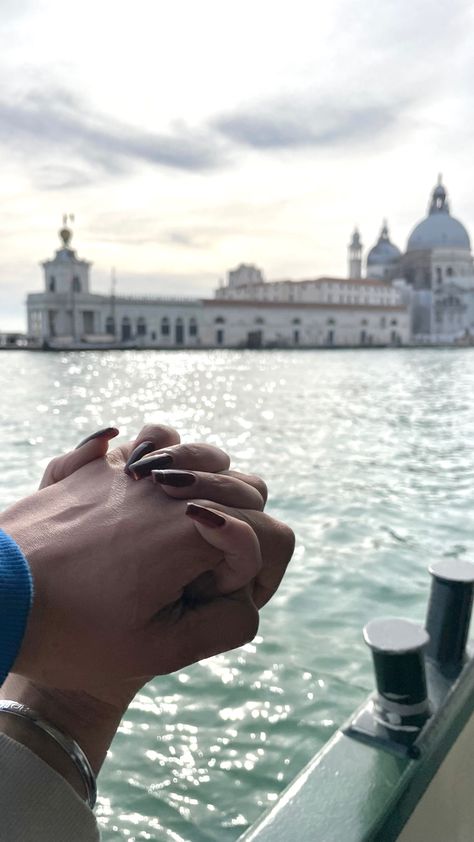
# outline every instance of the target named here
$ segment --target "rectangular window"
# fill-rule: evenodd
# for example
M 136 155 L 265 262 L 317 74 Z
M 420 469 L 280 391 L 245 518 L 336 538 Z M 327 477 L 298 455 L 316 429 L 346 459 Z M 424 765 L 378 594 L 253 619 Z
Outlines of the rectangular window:
M 216 330 L 216 344 L 219 345 L 223 345 L 224 343 L 224 329 L 220 328 Z
M 83 332 L 86 334 L 94 334 L 94 311 L 83 311 Z

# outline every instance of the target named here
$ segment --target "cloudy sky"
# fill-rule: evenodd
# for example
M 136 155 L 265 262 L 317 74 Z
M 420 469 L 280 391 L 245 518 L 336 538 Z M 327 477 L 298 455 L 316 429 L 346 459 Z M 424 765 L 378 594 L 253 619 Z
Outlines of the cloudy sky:
M 438 172 L 442 170 L 454 213 L 474 231 L 474 107 L 472 90 L 474 13 L 470 0 L 437 3 L 432 0 L 330 0 L 199 0 L 83 0 L 75 5 L 53 0 L 0 0 L 0 329 L 23 328 L 25 292 L 42 289 L 39 261 L 53 254 L 63 211 L 76 214 L 74 245 L 81 256 L 93 261 L 93 291 L 108 291 L 111 268 L 116 266 L 119 293 L 209 295 L 227 269 L 242 261 L 258 263 L 268 278 L 297 278 L 346 273 L 346 245 L 355 223 L 361 228 L 364 245 L 371 246 L 386 215 L 394 241 L 403 249 L 411 227 L 423 216 Z

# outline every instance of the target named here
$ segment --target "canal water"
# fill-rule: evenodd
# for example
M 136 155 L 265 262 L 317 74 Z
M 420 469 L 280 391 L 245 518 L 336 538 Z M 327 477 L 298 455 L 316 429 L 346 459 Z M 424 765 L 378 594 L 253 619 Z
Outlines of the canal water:
M 263 474 L 270 489 L 268 512 L 290 523 L 297 535 L 297 548 L 288 574 L 272 602 L 263 610 L 259 634 L 252 644 L 150 683 L 134 700 L 118 733 L 100 778 L 98 815 L 105 841 L 231 842 L 277 799 L 278 794 L 372 687 L 370 660 L 361 638 L 362 625 L 381 613 L 423 620 L 428 588 L 427 564 L 443 557 L 474 559 L 474 350 L 393 349 L 348 351 L 31 353 L 11 352 L 0 355 L 2 465 L 0 499 L 2 507 L 35 488 L 50 457 L 75 445 L 83 436 L 110 423 L 119 425 L 123 439 L 133 437 L 146 419 L 176 425 L 185 440 L 206 440 L 230 451 L 234 467 Z

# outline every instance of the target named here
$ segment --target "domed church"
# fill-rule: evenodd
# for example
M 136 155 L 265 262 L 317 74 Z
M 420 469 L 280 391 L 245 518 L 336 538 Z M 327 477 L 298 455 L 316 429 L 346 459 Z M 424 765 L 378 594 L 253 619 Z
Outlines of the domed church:
M 371 277 L 383 279 L 390 278 L 391 274 L 398 265 L 401 255 L 401 251 L 390 240 L 387 221 L 385 220 L 377 242 L 368 253 L 367 260 L 367 275 Z
M 387 222 L 385 220 L 376 244 L 369 250 L 366 260 L 366 277 L 390 280 L 397 287 L 411 307 L 413 335 L 427 341 L 450 341 L 474 335 L 474 268 L 469 235 L 464 225 L 451 214 L 446 189 L 440 176 L 431 194 L 427 216 L 417 223 L 409 235 L 405 254 L 390 240 Z

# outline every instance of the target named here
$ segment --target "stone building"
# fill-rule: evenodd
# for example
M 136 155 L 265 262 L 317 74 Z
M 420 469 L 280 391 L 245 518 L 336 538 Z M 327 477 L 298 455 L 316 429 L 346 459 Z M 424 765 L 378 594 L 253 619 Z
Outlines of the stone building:
M 227 285 L 219 288 L 212 299 L 185 299 L 158 297 L 102 295 L 93 293 L 90 288 L 90 263 L 79 258 L 71 246 L 72 232 L 65 223 L 59 233 L 61 244 L 53 259 L 43 262 L 44 291 L 27 295 L 28 334 L 37 344 L 49 347 L 109 347 L 114 345 L 165 348 L 227 347 L 231 348 L 356 346 L 406 344 L 410 339 L 410 313 L 398 290 L 386 280 L 357 278 L 350 279 L 325 277 L 300 281 L 265 282 L 260 269 L 243 264 L 230 274 Z
M 468 337 L 474 337 L 474 268 L 469 235 L 463 224 L 451 215 L 446 190 L 439 176 L 438 182 L 431 194 L 427 216 L 414 227 L 408 238 L 406 249 L 403 254 L 390 240 L 386 222 L 378 241 L 367 255 L 367 274 L 373 277 L 392 281 L 412 313 L 412 333 L 415 341 L 438 342 L 452 342 Z

